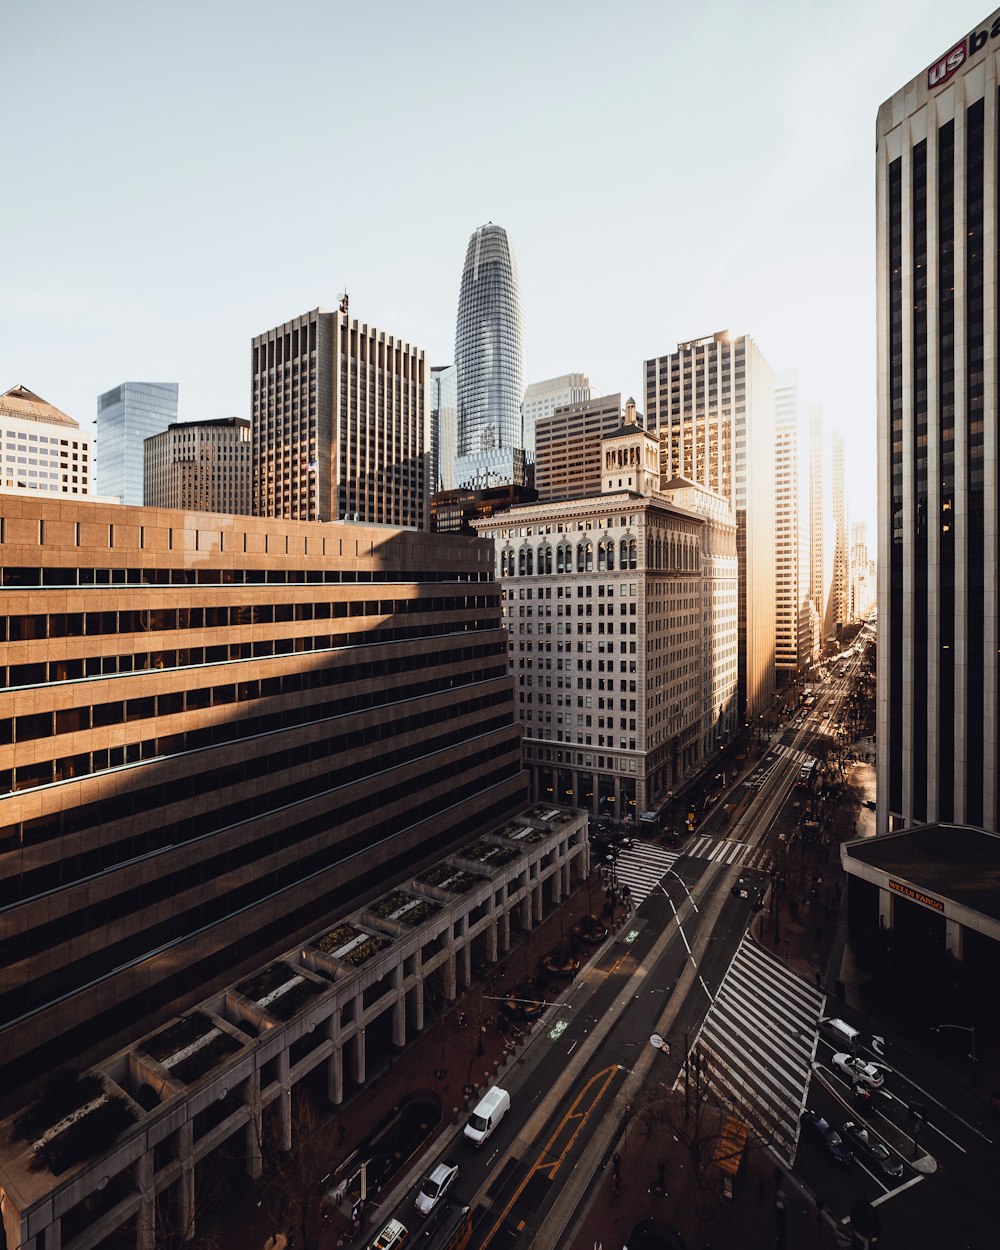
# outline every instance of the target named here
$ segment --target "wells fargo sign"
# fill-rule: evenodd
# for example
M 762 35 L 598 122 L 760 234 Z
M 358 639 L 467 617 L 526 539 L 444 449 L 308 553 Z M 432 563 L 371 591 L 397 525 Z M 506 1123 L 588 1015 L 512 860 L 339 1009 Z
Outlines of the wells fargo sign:
M 941 900 L 928 896 L 912 887 L 890 879 L 888 885 L 890 890 L 922 905 L 939 912 L 944 912 L 944 904 Z

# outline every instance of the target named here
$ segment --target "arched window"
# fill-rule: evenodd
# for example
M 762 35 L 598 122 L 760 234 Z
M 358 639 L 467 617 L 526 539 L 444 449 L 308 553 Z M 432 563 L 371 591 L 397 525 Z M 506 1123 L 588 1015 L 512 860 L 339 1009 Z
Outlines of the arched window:
M 538 573 L 541 575 L 548 575 L 552 573 L 552 550 L 551 545 L 547 543 L 542 543 L 538 550 Z
M 623 538 L 620 543 L 619 550 L 620 557 L 619 562 L 619 566 L 622 571 L 628 569 L 628 540 Z
M 606 542 L 607 550 L 607 571 L 615 571 L 615 540 L 609 537 Z
M 512 548 L 504 548 L 501 553 L 501 577 L 513 576 L 515 572 L 515 554 Z
M 585 572 L 593 572 L 594 549 L 593 543 L 589 541 L 584 545 L 585 567 Z
M 532 576 L 533 572 L 533 553 L 531 547 L 525 546 L 519 550 L 518 557 L 518 570 L 520 575 Z
M 598 546 L 598 572 L 606 571 L 607 567 L 607 544 L 604 539 L 600 539 Z
M 628 545 L 628 569 L 633 570 L 637 569 L 638 565 L 637 556 L 637 543 L 634 538 L 629 540 Z

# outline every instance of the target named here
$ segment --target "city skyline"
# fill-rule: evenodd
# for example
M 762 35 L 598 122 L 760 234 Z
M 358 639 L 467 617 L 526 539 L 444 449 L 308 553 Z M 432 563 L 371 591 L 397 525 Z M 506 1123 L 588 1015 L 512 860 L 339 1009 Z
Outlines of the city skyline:
M 420 16 L 389 6 L 399 39 L 379 57 L 329 58 L 343 38 L 362 48 L 371 18 L 314 9 L 310 45 L 230 4 L 199 12 L 197 41 L 177 14 L 106 3 L 81 12 L 66 3 L 8 16 L 12 86 L 34 102 L 7 144 L 10 165 L 32 174 L 33 195 L 7 203 L 8 229 L 22 241 L 9 270 L 0 333 L 0 383 L 30 386 L 88 428 L 99 395 L 125 376 L 170 376 L 180 382 L 182 421 L 250 415 L 246 364 L 252 335 L 318 304 L 332 309 L 346 285 L 356 315 L 424 348 L 430 365 L 452 364 L 456 289 L 464 242 L 476 221 L 503 221 L 518 249 L 525 315 L 527 382 L 583 369 L 599 393 L 640 393 L 642 360 L 695 333 L 750 332 L 776 369 L 797 368 L 804 404 L 823 403 L 828 429 L 842 429 L 857 460 L 859 518 L 874 523 L 874 115 L 879 103 L 983 17 L 970 3 L 945 12 L 928 3 L 819 11 L 805 24 L 792 4 L 717 6 L 705 16 L 675 6 L 629 5 L 612 31 L 588 5 L 567 26 L 558 12 L 512 7 L 508 22 L 490 31 L 491 57 L 468 56 L 485 38 L 484 17 L 441 3 Z M 277 100 L 299 99 L 303 111 L 388 125 L 413 118 L 417 141 L 346 189 L 342 160 L 316 161 L 314 131 L 285 127 Z M 284 161 L 310 158 L 310 191 L 330 220 L 320 249 L 307 230 L 287 238 L 280 264 L 252 263 L 285 206 L 286 189 L 257 178 L 258 152 L 279 138 Z M 462 176 L 434 214 L 410 208 L 430 186 L 426 147 L 444 134 L 460 157 Z M 621 195 L 570 196 L 553 159 L 596 168 L 604 150 Z M 557 89 L 560 66 L 596 59 L 621 67 L 570 96 Z M 713 136 L 737 119 L 753 143 L 732 142 L 723 161 Z M 114 61 L 117 81 L 95 79 L 89 66 Z M 650 155 L 665 148 L 684 153 L 680 166 Z M 504 75 L 518 64 L 522 86 L 512 94 Z M 32 89 L 45 69 L 46 96 Z

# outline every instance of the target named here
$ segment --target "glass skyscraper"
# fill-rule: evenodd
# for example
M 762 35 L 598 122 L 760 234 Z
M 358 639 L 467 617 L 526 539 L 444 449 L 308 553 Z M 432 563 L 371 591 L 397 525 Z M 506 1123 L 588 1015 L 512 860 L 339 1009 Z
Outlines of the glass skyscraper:
M 97 398 L 96 494 L 118 498 L 124 504 L 142 506 L 144 491 L 144 439 L 164 431 L 177 417 L 178 383 L 125 382 Z
M 523 322 L 517 262 L 506 232 L 502 227 L 489 223 L 477 229 L 470 238 L 462 276 L 457 319 L 455 359 L 457 372 L 458 434 L 455 479 L 457 486 L 475 488 L 525 482 L 525 458 L 522 413 L 524 390 Z

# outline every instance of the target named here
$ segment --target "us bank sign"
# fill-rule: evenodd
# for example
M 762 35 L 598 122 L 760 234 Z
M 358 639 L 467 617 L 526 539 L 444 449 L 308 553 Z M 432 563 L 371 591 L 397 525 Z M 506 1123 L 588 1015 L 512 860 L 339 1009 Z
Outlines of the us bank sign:
M 946 53 L 927 70 L 927 89 L 936 89 L 946 84 L 963 65 L 984 47 L 989 40 L 1000 35 L 1000 18 L 997 18 L 989 29 L 975 30 Z

